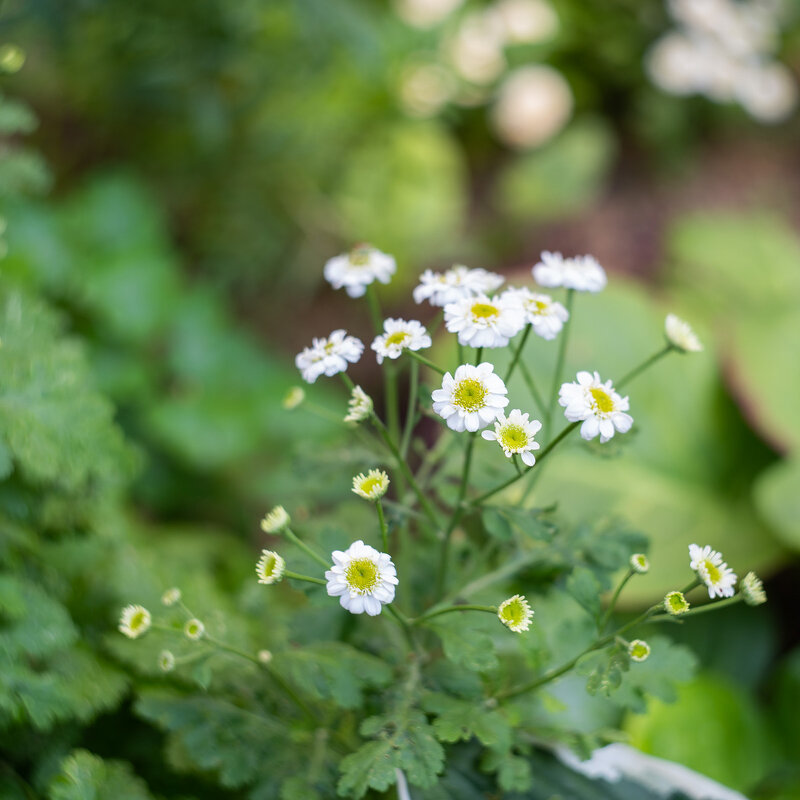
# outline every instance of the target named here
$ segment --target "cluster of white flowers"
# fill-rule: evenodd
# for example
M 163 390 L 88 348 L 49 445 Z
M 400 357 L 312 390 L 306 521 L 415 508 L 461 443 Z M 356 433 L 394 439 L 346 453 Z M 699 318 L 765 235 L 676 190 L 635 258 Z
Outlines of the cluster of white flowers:
M 348 335 L 344 329 L 337 329 L 326 338 L 314 338 L 311 347 L 306 348 L 296 356 L 295 362 L 303 377 L 308 383 L 314 383 L 318 377 L 322 375 L 330 376 L 346 371 L 348 363 L 354 363 L 358 361 L 364 349 L 363 343 L 357 338 Z
M 774 58 L 780 31 L 780 4 L 771 0 L 668 0 L 667 7 L 678 26 L 656 42 L 647 55 L 646 65 L 652 81 L 666 92 L 677 95 L 700 94 L 716 102 L 736 102 L 757 120 L 767 123 L 779 122 L 787 118 L 797 106 L 798 88 L 790 70 Z
M 470 269 L 462 265 L 455 265 L 450 269 L 442 273 L 426 270 L 420 277 L 420 282 L 413 292 L 414 301 L 419 304 L 427 300 L 430 305 L 442 307 L 474 296 L 490 294 L 500 287 L 506 281 L 501 275 L 479 268 Z
M 494 298 L 483 295 L 468 297 L 446 305 L 444 309 L 445 326 L 449 332 L 456 333 L 460 344 L 477 348 L 496 348 L 503 347 L 526 326 L 526 318 L 521 306 L 505 293 Z
M 375 351 L 377 361 L 380 365 L 385 358 L 396 359 L 406 350 L 417 351 L 431 346 L 432 341 L 423 325 L 417 320 L 406 321 L 402 319 L 395 319 L 389 318 L 384 321 L 384 333 L 376 337 L 370 348 Z
M 578 291 L 596 293 L 602 291 L 608 282 L 605 271 L 593 256 L 587 255 L 566 258 L 559 252 L 555 253 L 544 251 L 541 256 L 541 261 L 533 267 L 533 276 L 537 283 L 548 288 L 555 288 L 562 287 Z

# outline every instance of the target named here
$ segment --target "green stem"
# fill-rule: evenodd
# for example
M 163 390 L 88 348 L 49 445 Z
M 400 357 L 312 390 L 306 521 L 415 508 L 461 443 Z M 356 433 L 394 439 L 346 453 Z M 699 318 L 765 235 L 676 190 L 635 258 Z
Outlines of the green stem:
M 481 363 L 482 357 L 483 349 L 484 348 L 480 347 L 475 349 L 475 364 L 476 366 Z
M 470 502 L 470 506 L 477 506 L 481 504 L 490 497 L 506 488 L 522 478 L 533 469 L 537 467 L 556 446 L 573 430 L 581 423 L 579 422 L 573 422 L 562 430 L 557 437 L 546 446 L 537 457 L 534 466 L 525 468 L 521 473 L 510 478 L 493 489 L 486 492 Z
M 375 503 L 377 513 L 382 537 L 383 547 L 383 552 L 387 554 L 389 550 L 388 545 L 388 530 L 383 510 L 382 504 L 379 498 Z
M 417 403 L 419 368 L 419 364 L 416 361 L 412 362 L 409 378 L 409 393 L 405 424 L 400 446 L 400 453 L 403 459 L 406 460 L 413 430 L 415 426 L 417 418 Z
M 307 400 L 299 407 L 310 413 L 328 421 L 338 424 L 345 424 L 342 416 L 337 415 L 328 409 L 310 401 Z
M 565 304 L 569 316 L 562 329 L 559 341 L 559 346 L 550 399 L 546 415 L 547 430 L 549 431 L 561 384 L 561 380 L 565 359 L 569 332 L 571 327 L 572 317 L 572 312 L 575 290 L 570 288 L 567 292 Z
M 451 602 L 457 598 L 462 597 L 467 598 L 489 587 L 502 582 L 513 576 L 541 558 L 540 552 L 528 554 L 511 559 L 501 567 L 476 579 L 470 583 L 444 597 L 443 602 Z
M 600 631 L 604 630 L 613 612 L 619 597 L 624 587 L 630 579 L 635 573 L 634 569 L 629 569 L 618 585 L 612 597 L 608 607 L 600 622 L 599 627 Z
M 694 616 L 721 608 L 737 604 L 743 599 L 742 594 L 738 594 L 733 597 L 725 599 L 715 602 L 711 602 L 704 605 L 693 608 L 680 615 L 674 615 L 666 614 L 655 616 L 650 620 L 651 622 L 674 621 L 682 620 L 690 616 Z
M 443 320 L 444 315 L 444 311 L 442 308 L 431 321 L 427 328 L 427 332 L 429 336 L 433 337 L 435 333 L 438 329 Z
M 366 297 L 373 326 L 377 335 L 380 335 L 383 329 L 383 317 L 376 291 L 374 285 L 370 283 L 366 290 Z
M 399 389 L 398 391 L 397 368 L 395 364 L 386 364 L 384 370 L 385 404 L 388 431 L 393 441 L 400 442 Z
M 520 370 L 527 387 L 531 394 L 539 412 L 544 415 L 546 412 L 546 406 L 536 386 L 530 371 L 523 360 L 520 364 Z
M 532 328 L 532 324 L 528 324 L 525 329 L 516 348 L 511 362 L 505 376 L 504 381 L 507 384 L 512 375 L 515 368 L 521 356 L 524 347 L 530 334 Z
M 297 573 L 291 571 L 285 570 L 283 574 L 287 578 L 308 582 L 321 585 L 326 585 L 326 581 L 322 579 Z M 331 564 L 327 564 L 325 568 L 330 568 Z
M 464 355 L 464 350 L 463 346 L 460 341 L 457 344 L 457 351 L 458 365 L 462 365 L 466 363 Z
M 629 372 L 620 380 L 616 384 L 615 388 L 618 390 L 635 378 L 644 371 L 663 357 L 675 349 L 673 345 L 669 344 L 662 349 L 655 353 Z
M 469 604 L 450 606 L 430 611 L 410 621 L 412 625 L 418 625 L 440 615 L 457 611 L 479 611 L 497 614 L 498 609 L 496 606 L 492 606 Z
M 331 564 L 310 547 L 300 540 L 290 528 L 286 527 L 284 530 L 285 537 L 291 541 L 310 557 L 316 561 L 326 569 L 330 568 Z
M 450 540 L 453 532 L 461 518 L 464 510 L 463 503 L 467 489 L 474 445 L 478 433 L 470 433 L 466 448 L 458 497 L 442 542 L 438 567 L 436 597 L 440 598 L 445 589 L 448 565 Z
M 406 349 L 405 353 L 415 361 L 433 370 L 442 375 L 444 375 L 447 371 L 420 354 L 418 352 Z

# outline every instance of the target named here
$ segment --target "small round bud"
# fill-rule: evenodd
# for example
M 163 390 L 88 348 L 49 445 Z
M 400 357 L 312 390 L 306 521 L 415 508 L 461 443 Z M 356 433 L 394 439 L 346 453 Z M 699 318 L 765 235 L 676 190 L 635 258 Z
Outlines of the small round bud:
M 258 651 L 257 656 L 258 659 L 262 664 L 267 665 L 272 661 L 273 656 L 271 651 L 265 649 Z
M 265 515 L 261 522 L 261 527 L 263 531 L 269 534 L 276 534 L 281 532 L 288 527 L 291 521 L 289 515 L 282 506 L 278 505 Z
M 373 402 L 370 396 L 363 391 L 360 386 L 355 386 L 352 391 L 351 396 L 348 402 L 348 412 L 344 419 L 345 422 L 358 423 L 368 418 L 373 408 Z
M 175 667 L 175 658 L 172 652 L 168 650 L 164 650 L 160 653 L 158 661 L 159 667 L 164 673 L 171 672 Z
M 651 650 L 649 645 L 643 640 L 637 639 L 630 642 L 628 648 L 628 654 L 631 659 L 636 662 L 643 662 L 649 657 Z
M 122 610 L 118 629 L 127 637 L 133 639 L 137 638 L 147 632 L 151 625 L 151 616 L 149 611 L 140 605 L 128 605 Z
M 678 591 L 672 591 L 665 596 L 664 603 L 665 610 L 668 614 L 678 616 L 687 612 L 690 608 L 690 604 L 685 598 L 682 592 Z
M 256 572 L 259 584 L 273 584 L 281 580 L 285 569 L 285 561 L 278 553 L 268 550 L 263 550 L 261 557 L 257 563 L 256 568 Z
M 753 606 L 761 605 L 767 601 L 767 596 L 761 580 L 752 571 L 747 573 L 740 583 L 740 591 L 746 604 Z
M 386 492 L 390 483 L 388 474 L 381 470 L 375 469 L 369 471 L 366 475 L 362 473 L 357 475 L 353 479 L 353 486 L 352 491 L 362 498 L 375 502 L 380 499 Z
M 630 559 L 630 566 L 633 571 L 640 574 L 646 574 L 649 570 L 649 562 L 647 558 L 644 554 L 638 553 L 632 555 Z
M 164 592 L 161 599 L 163 605 L 169 607 L 174 605 L 180 602 L 182 595 L 180 589 L 176 587 L 172 587 Z
M 502 602 L 498 609 L 498 617 L 503 624 L 515 633 L 525 632 L 529 629 L 534 613 L 525 597 L 520 595 L 515 595 Z
M 196 641 L 202 638 L 205 632 L 204 624 L 199 620 L 195 618 L 192 618 L 185 623 L 184 630 L 186 637 L 193 641 Z
M 299 386 L 294 386 L 289 389 L 282 402 L 282 405 L 285 410 L 293 410 L 303 403 L 305 396 L 305 392 L 303 388 Z
M 665 320 L 665 334 L 668 341 L 674 348 L 684 353 L 693 352 L 699 352 L 703 350 L 703 346 L 699 339 L 688 324 L 673 314 L 668 314 Z

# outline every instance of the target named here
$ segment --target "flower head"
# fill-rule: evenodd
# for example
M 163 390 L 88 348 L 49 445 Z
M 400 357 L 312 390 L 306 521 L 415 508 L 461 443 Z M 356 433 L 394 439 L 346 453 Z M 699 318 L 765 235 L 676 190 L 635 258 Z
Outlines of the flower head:
M 159 655 L 158 662 L 159 668 L 165 673 L 173 670 L 175 666 L 175 657 L 171 651 L 167 650 L 163 650 Z
M 690 566 L 707 586 L 710 598 L 718 597 L 729 597 L 733 596 L 737 579 L 736 575 L 723 560 L 722 555 L 707 545 L 702 548 L 695 544 L 689 544 Z
M 273 660 L 273 655 L 271 651 L 264 649 L 257 652 L 257 657 L 260 662 L 265 665 L 269 664 Z
M 665 596 L 663 605 L 666 612 L 671 615 L 678 616 L 687 612 L 690 608 L 690 604 L 685 598 L 682 592 L 678 591 L 671 591 Z
M 481 435 L 485 439 L 491 441 L 497 441 L 507 457 L 511 457 L 515 454 L 519 454 L 523 462 L 528 466 L 534 466 L 535 460 L 532 450 L 540 449 L 540 444 L 534 440 L 534 436 L 542 428 L 542 423 L 537 420 L 529 421 L 529 413 L 523 414 L 520 409 L 513 409 L 507 417 L 502 412 L 494 422 L 494 430 L 484 430 Z
M 569 318 L 569 313 L 563 305 L 553 300 L 549 296 L 532 292 L 527 287 L 506 289 L 500 297 L 510 304 L 518 304 L 525 316 L 524 321 L 532 325 L 534 333 L 546 340 L 553 340 L 561 330 L 564 324 Z
M 740 584 L 740 591 L 746 604 L 756 606 L 765 603 L 768 599 L 761 580 L 751 571 L 745 575 Z
M 180 602 L 182 595 L 180 589 L 176 587 L 173 587 L 168 589 L 162 594 L 161 601 L 164 606 L 170 607 Z
M 703 347 L 699 339 L 688 324 L 673 314 L 667 314 L 665 321 L 665 334 L 668 341 L 675 348 L 685 353 L 702 351 Z
M 594 257 L 590 255 L 586 255 L 569 258 L 564 258 L 561 253 L 544 251 L 541 256 L 541 261 L 532 268 L 533 277 L 540 285 L 552 288 L 563 287 L 580 291 L 585 291 L 596 293 L 602 290 L 607 285 L 607 278 L 604 270 Z
M 457 368 L 453 377 L 449 372 L 444 375 L 441 389 L 434 390 L 432 394 L 433 411 L 444 419 L 452 430 L 474 432 L 485 427 L 500 416 L 504 407 L 508 404 L 507 389 L 501 378 L 494 373 L 492 363 L 484 362 L 477 366 L 463 364 Z
M 387 491 L 390 481 L 386 472 L 378 469 L 372 469 L 366 475 L 362 473 L 355 476 L 352 481 L 353 485 L 352 491 L 366 500 L 375 501 L 379 500 Z
M 635 639 L 630 642 L 628 646 L 628 654 L 631 659 L 636 662 L 643 662 L 648 658 L 651 652 L 651 648 L 645 640 Z
M 305 392 L 303 388 L 299 386 L 294 386 L 289 389 L 282 402 L 282 405 L 285 410 L 292 410 L 298 407 L 305 400 Z
M 346 331 L 342 329 L 337 329 L 326 338 L 313 338 L 312 346 L 304 349 L 295 359 L 295 364 L 301 372 L 303 379 L 313 384 L 320 375 L 330 376 L 346 371 L 348 363 L 356 363 L 360 358 L 365 345 L 355 337 L 347 335 Z
M 448 304 L 444 308 L 444 319 L 447 330 L 458 335 L 459 344 L 475 347 L 497 348 L 506 346 L 511 339 L 525 327 L 525 315 L 520 305 L 501 295 L 491 299 L 484 294 L 464 298 Z
M 396 569 L 389 554 L 382 553 L 358 540 L 345 551 L 332 551 L 333 567 L 324 574 L 327 581 L 327 592 L 329 596 L 339 596 L 341 606 L 354 614 L 366 613 L 372 617 L 381 613 L 382 605 L 393 601 L 397 584 Z
M 256 565 L 255 571 L 258 577 L 258 583 L 270 585 L 278 582 L 282 579 L 285 568 L 285 561 L 278 553 L 270 550 L 262 550 L 262 554 Z
M 348 404 L 348 412 L 344 419 L 345 422 L 358 423 L 368 418 L 373 408 L 373 402 L 370 396 L 366 394 L 360 386 L 354 386 Z
M 204 624 L 199 620 L 195 618 L 192 618 L 185 623 L 184 628 L 184 633 L 186 637 L 193 641 L 196 641 L 203 637 L 205 630 Z
M 644 574 L 649 571 L 649 562 L 647 558 L 644 554 L 638 553 L 632 555 L 629 562 L 632 570 L 637 573 Z
M 126 636 L 132 639 L 137 638 L 147 632 L 151 625 L 151 616 L 149 611 L 140 605 L 132 605 L 127 606 L 122 610 L 118 629 Z
M 529 629 L 534 613 L 525 597 L 517 594 L 509 598 L 502 602 L 498 609 L 498 617 L 502 623 L 515 633 L 525 632 Z
M 330 282 L 334 289 L 345 288 L 350 297 L 359 297 L 364 295 L 367 286 L 377 280 L 384 284 L 388 284 L 396 270 L 396 263 L 394 258 L 366 244 L 359 244 L 348 253 L 339 255 L 327 261 L 323 270 L 325 278 Z
M 376 353 L 377 362 L 381 364 L 385 358 L 396 359 L 406 350 L 416 351 L 431 346 L 432 341 L 426 330 L 419 321 L 413 320 L 409 321 L 389 318 L 384 321 L 384 333 L 376 337 L 371 346 Z
M 277 505 L 265 515 L 260 524 L 261 528 L 265 533 L 272 534 L 276 534 L 281 532 L 290 525 L 291 521 L 289 515 L 286 511 L 283 506 Z
M 502 276 L 480 268 L 470 269 L 461 265 L 456 265 L 442 274 L 428 270 L 420 276 L 420 284 L 413 290 L 413 296 L 416 303 L 421 303 L 425 300 L 429 301 L 431 305 L 441 307 L 460 300 L 478 295 L 489 294 L 501 286 L 505 280 Z
M 615 392 L 611 381 L 602 382 L 597 372 L 591 373 L 582 371 L 577 373 L 577 382 L 562 384 L 559 394 L 559 404 L 565 408 L 565 418 L 571 422 L 584 421 L 580 431 L 582 438 L 589 440 L 600 435 L 600 442 L 606 442 L 614 436 L 615 430 L 624 433 L 631 429 L 633 418 L 626 413 L 629 409 L 629 401 L 627 396 L 623 398 Z

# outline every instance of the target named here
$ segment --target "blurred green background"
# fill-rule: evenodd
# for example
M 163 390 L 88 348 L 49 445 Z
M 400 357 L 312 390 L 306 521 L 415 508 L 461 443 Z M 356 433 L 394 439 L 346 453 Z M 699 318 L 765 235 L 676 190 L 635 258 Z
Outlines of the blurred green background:
M 29 0 L 0 7 L 0 176 L 3 397 L 0 410 L 0 494 L 7 564 L 38 574 L 55 551 L 71 579 L 94 587 L 82 594 L 54 581 L 54 592 L 99 641 L 104 620 L 92 619 L 87 597 L 112 610 L 126 592 L 99 584 L 80 557 L 82 536 L 97 535 L 123 560 L 134 543 L 169 550 L 190 539 L 222 598 L 236 586 L 242 568 L 226 548 L 247 560 L 263 509 L 280 500 L 299 516 L 338 497 L 341 454 L 326 457 L 324 444 L 342 441 L 342 430 L 303 407 L 287 412 L 280 401 L 298 380 L 293 353 L 340 324 L 369 341 L 367 311 L 323 283 L 322 263 L 359 240 L 397 256 L 399 274 L 383 296 L 391 314 L 430 320 L 433 313 L 410 302 L 410 289 L 425 268 L 445 269 L 455 261 L 496 270 L 525 284 L 542 249 L 594 254 L 609 273 L 611 287 L 599 296 L 578 298 L 569 364 L 617 376 L 656 349 L 667 310 L 691 321 L 707 347 L 699 357 L 674 358 L 631 388 L 637 434 L 604 450 L 576 445 L 558 459 L 537 488 L 537 503 L 556 499 L 565 481 L 572 485 L 568 519 L 622 518 L 651 537 L 653 572 L 625 597 L 632 608 L 683 582 L 688 542 L 711 543 L 741 573 L 755 567 L 765 578 L 771 603 L 755 612 L 737 609 L 676 634 L 697 649 L 705 670 L 673 706 L 657 706 L 628 726 L 637 746 L 691 766 L 764 800 L 800 797 L 800 730 L 796 711 L 800 689 L 800 632 L 796 623 L 800 513 L 800 116 L 796 109 L 800 64 L 800 4 L 751 3 L 755 21 L 731 14 L 729 30 L 657 0 L 499 0 L 465 3 L 442 0 L 236 0 Z M 677 72 L 657 57 L 676 34 L 714 39 L 716 50 Z M 345 400 L 322 381 L 307 391 L 312 402 L 341 412 Z M 378 368 L 367 357 L 353 372 L 372 394 L 380 394 Z M 529 357 L 549 375 L 553 348 L 537 341 Z M 747 731 L 747 753 L 730 746 L 731 731 Z M 351 442 L 345 452 L 360 470 L 360 450 Z M 36 386 L 60 386 L 56 401 Z M 692 738 L 700 719 L 718 721 Z M 687 735 L 665 737 L 659 732 L 676 726 Z M 302 481 L 313 463 L 314 488 Z

